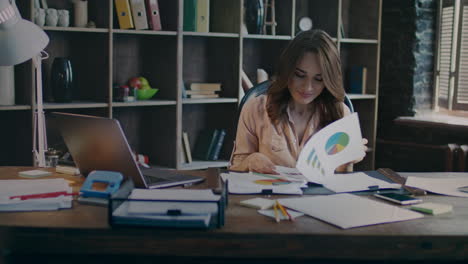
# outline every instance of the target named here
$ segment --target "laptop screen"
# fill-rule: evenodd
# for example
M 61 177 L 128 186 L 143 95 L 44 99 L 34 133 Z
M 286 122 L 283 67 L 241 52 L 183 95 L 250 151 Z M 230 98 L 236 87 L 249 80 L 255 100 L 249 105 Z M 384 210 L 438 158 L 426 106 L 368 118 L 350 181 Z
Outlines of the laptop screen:
M 148 187 L 143 180 L 139 169 L 131 154 L 131 150 L 121 127 L 117 120 L 108 118 L 55 112 L 51 114 L 52 122 L 55 122 L 60 131 L 69 151 L 81 173 L 85 175 L 94 170 L 105 170 L 121 172 L 125 177 L 130 177 L 133 181 L 136 187 L 143 188 Z

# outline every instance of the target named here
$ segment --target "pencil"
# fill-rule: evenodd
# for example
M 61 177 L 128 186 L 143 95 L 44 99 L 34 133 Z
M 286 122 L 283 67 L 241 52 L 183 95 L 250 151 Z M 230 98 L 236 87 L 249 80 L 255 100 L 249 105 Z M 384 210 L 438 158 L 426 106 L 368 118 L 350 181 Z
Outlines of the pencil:
M 274 203 L 273 208 L 276 222 L 280 222 L 279 214 L 278 212 L 277 203 Z
M 293 221 L 292 217 L 291 216 L 287 211 L 278 201 L 277 199 L 276 202 L 277 205 L 280 209 L 283 215 L 291 221 Z

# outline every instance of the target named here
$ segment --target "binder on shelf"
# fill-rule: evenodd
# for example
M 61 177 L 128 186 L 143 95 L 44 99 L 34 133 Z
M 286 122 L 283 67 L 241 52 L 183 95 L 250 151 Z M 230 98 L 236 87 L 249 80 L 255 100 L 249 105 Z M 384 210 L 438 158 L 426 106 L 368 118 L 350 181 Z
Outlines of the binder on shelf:
M 148 22 L 146 14 L 146 10 L 144 0 L 130 0 L 131 9 L 134 22 L 135 29 L 139 30 L 148 29 Z
M 348 81 L 349 79 L 349 93 L 361 94 L 365 94 L 366 92 L 367 72 L 367 68 L 363 66 L 351 66 L 349 72 Z
M 196 31 L 199 32 L 209 32 L 209 28 L 210 10 L 210 0 L 197 0 L 196 17 Z
M 116 13 L 117 13 L 118 20 L 120 29 L 129 29 L 134 28 L 133 20 L 130 6 L 129 1 L 130 0 L 114 0 Z
M 145 0 L 148 23 L 148 25 L 149 29 L 157 31 L 162 30 L 159 7 L 158 0 Z
M 204 229 L 217 228 L 224 226 L 225 220 L 225 211 L 228 199 L 227 184 L 223 183 L 220 189 L 206 189 L 202 190 L 182 189 L 135 189 L 133 185 L 132 188 L 122 188 L 110 197 L 108 209 L 108 218 L 110 226 L 142 226 L 159 227 L 182 228 L 200 228 Z M 126 184 L 134 185 L 131 180 L 127 180 Z
M 184 0 L 184 5 L 183 26 L 183 30 L 186 31 L 196 31 L 196 27 L 197 23 L 196 24 L 197 18 L 197 0 Z

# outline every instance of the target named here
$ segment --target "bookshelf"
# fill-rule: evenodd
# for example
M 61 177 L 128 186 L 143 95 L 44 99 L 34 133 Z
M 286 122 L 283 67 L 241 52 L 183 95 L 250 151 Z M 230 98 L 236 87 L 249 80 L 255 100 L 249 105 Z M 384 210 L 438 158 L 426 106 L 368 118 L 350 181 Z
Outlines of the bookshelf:
M 297 32 L 297 20 L 306 15 L 312 19 L 314 28 L 324 29 L 335 39 L 341 52 L 344 74 L 351 65 L 364 65 L 368 69 L 366 94 L 349 94 L 359 115 L 364 136 L 369 139 L 370 151 L 358 169 L 373 169 L 374 165 L 378 88 L 381 10 L 382 0 L 286 0 L 276 1 L 276 35 L 266 34 L 249 34 L 243 31 L 242 20 L 245 5 L 249 0 L 210 0 L 210 32 L 192 32 L 183 30 L 184 0 L 158 0 L 161 17 L 162 31 L 120 29 L 118 23 L 113 0 L 88 0 L 88 18 L 96 23 L 96 28 L 75 28 L 71 18 L 69 27 L 42 27 L 51 38 L 46 50 L 50 57 L 43 63 L 46 118 L 49 112 L 60 111 L 117 118 L 120 122 L 133 150 L 148 156 L 152 164 L 179 169 L 197 169 L 226 166 L 232 150 L 237 117 L 237 106 L 241 96 L 239 89 L 241 82 L 240 74 L 243 69 L 252 82 L 256 82 L 256 70 L 261 67 L 271 75 L 275 70 L 278 57 L 281 51 Z M 2 129 L 0 142 L 4 148 L 0 157 L 0 165 L 32 165 L 33 114 L 35 109 L 33 68 L 30 62 L 15 66 L 16 106 L 0 106 L 0 117 L 6 125 Z M 195 161 L 185 164 L 179 152 L 183 149 L 182 132 L 187 132 L 192 152 L 198 136 L 203 129 L 221 129 L 226 129 L 225 141 L 218 161 Z M 68 57 L 72 62 L 74 77 L 73 101 L 69 103 L 55 103 L 48 99 L 48 78 L 55 57 Z M 160 91 L 150 100 L 131 102 L 117 102 L 113 101 L 114 85 L 123 85 L 130 77 L 143 76 Z M 205 82 L 222 83 L 221 97 L 210 99 L 192 99 L 182 98 L 182 88 L 193 82 Z M 49 147 L 63 148 L 64 144 L 52 124 L 46 123 Z M 23 18 L 32 20 L 34 0 L 16 1 Z M 48 7 L 73 11 L 72 1 L 48 0 Z

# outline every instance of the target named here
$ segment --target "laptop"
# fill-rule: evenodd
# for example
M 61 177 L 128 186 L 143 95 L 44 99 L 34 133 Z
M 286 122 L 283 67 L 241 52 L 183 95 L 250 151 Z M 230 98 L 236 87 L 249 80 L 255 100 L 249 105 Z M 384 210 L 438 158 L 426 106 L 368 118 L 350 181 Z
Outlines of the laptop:
M 136 187 L 141 188 L 160 188 L 181 185 L 188 185 L 203 181 L 203 177 L 182 174 L 172 170 L 157 168 L 140 168 L 134 159 L 131 150 L 118 120 L 108 118 L 67 113 L 51 112 L 52 122 L 55 122 L 76 165 L 82 174 L 86 176 L 90 172 L 94 170 L 101 170 L 116 171 L 122 173 L 125 178 L 130 178 Z

